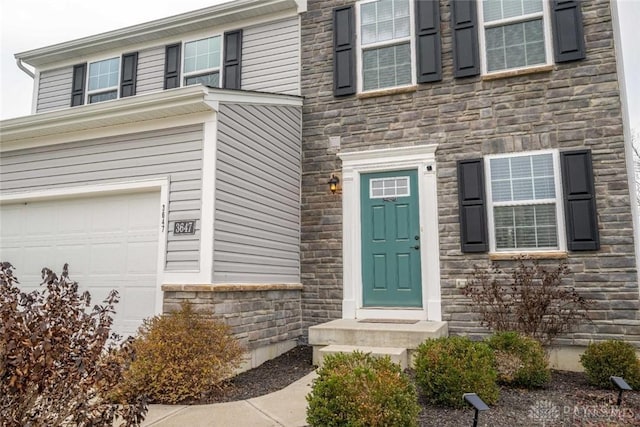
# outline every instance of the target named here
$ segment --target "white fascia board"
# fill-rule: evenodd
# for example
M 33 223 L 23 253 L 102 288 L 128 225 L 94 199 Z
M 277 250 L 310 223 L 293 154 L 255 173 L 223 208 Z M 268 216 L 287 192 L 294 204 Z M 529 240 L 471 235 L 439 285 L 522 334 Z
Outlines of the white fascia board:
M 142 43 L 218 26 L 246 19 L 256 18 L 271 14 L 291 12 L 297 14 L 306 11 L 306 0 L 237 0 L 230 2 L 213 6 L 112 31 L 33 50 L 17 53 L 15 58 L 39 69 L 49 64 L 75 58 L 82 57 L 99 52 L 126 47 Z
M 213 105 L 216 105 L 216 111 L 218 103 L 241 104 L 262 105 L 303 106 L 303 99 L 301 96 L 280 94 L 267 92 L 233 90 L 214 88 L 208 88 L 208 93 L 205 99 Z
M 298 96 L 225 89 L 210 88 L 200 85 L 192 85 L 148 94 L 74 107 L 15 118 L 0 121 L 0 152 L 68 142 L 88 133 L 93 137 L 105 136 L 108 129 L 114 130 L 113 134 L 129 132 L 132 124 L 140 131 L 144 130 L 144 124 L 153 124 L 154 128 L 201 123 L 209 119 L 209 114 L 217 112 L 221 103 L 236 104 L 302 106 L 303 98 Z
M 190 86 L 145 95 L 141 95 L 93 104 L 74 107 L 0 121 L 0 151 L 12 150 L 13 146 L 30 139 L 101 128 L 195 113 L 215 111 L 215 107 L 204 98 L 208 91 L 204 86 Z

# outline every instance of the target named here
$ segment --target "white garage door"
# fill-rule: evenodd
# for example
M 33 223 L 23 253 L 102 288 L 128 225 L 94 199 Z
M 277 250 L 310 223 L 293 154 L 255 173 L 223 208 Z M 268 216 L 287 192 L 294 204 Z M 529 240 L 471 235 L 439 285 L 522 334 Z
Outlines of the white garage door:
M 158 256 L 159 192 L 153 192 L 30 202 L 24 203 L 5 204 L 0 207 L 0 260 L 12 262 L 23 288 L 30 289 L 37 287 L 41 281 L 40 272 L 43 267 L 48 267 L 59 274 L 65 262 L 69 264 L 70 278 L 78 282 L 81 291 L 88 290 L 92 298 L 92 305 L 102 302 L 111 289 L 118 289 L 120 300 L 116 307 L 114 330 L 122 335 L 134 334 L 143 318 L 156 314 L 156 297 L 158 293 L 156 279 Z

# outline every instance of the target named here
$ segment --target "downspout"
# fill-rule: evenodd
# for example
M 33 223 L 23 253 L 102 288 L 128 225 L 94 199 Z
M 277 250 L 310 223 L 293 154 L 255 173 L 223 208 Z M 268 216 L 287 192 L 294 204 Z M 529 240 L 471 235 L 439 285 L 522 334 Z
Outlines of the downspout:
M 26 73 L 29 76 L 33 79 L 35 78 L 35 74 L 32 71 L 25 67 L 20 58 L 16 58 L 16 63 L 19 69 Z

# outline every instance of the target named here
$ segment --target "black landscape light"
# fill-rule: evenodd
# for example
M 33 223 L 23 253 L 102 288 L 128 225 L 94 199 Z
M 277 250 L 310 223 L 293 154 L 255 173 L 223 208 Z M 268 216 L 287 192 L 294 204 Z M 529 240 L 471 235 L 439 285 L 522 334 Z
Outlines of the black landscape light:
M 477 427 L 479 412 L 488 410 L 489 408 L 483 400 L 475 393 L 464 393 L 463 396 L 464 400 L 469 404 L 475 409 L 475 413 L 474 418 L 473 427 Z
M 629 391 L 634 390 L 628 384 L 622 377 L 615 376 L 611 376 L 610 379 L 611 382 L 619 391 L 617 402 L 617 406 L 621 405 L 623 391 Z

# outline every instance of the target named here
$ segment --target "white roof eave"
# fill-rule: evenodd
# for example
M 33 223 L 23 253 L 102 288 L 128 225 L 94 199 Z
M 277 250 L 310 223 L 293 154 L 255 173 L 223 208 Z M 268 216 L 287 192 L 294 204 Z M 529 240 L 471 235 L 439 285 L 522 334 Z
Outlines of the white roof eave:
M 98 103 L 74 107 L 15 118 L 0 121 L 0 151 L 10 151 L 33 145 L 50 145 L 53 138 L 85 131 L 90 131 L 156 120 L 168 119 L 200 113 L 218 112 L 220 103 L 302 106 L 303 99 L 299 96 L 210 88 L 200 85 L 195 85 Z
M 42 68 L 49 64 L 86 56 L 107 50 L 122 48 L 133 45 L 176 36 L 193 31 L 209 28 L 242 20 L 290 10 L 299 13 L 306 8 L 306 1 L 296 0 L 237 0 L 231 2 L 177 15 L 87 37 L 15 54 L 16 59 L 37 68 Z

